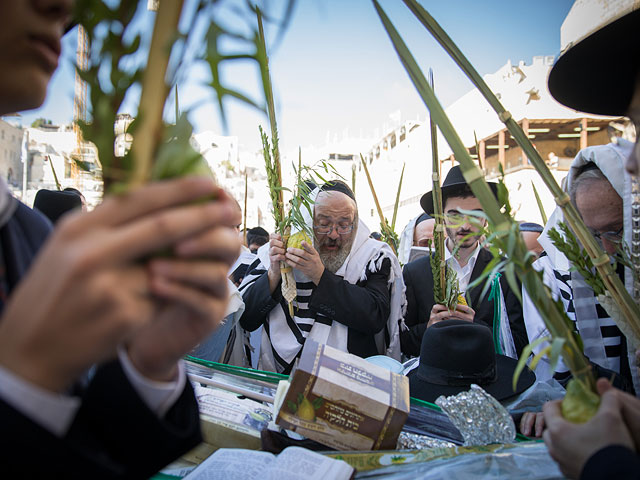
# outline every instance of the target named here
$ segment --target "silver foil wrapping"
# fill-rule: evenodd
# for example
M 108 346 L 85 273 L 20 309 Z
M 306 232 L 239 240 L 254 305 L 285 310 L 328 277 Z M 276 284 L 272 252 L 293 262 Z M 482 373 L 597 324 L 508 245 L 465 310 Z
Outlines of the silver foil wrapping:
M 516 429 L 513 420 L 506 409 L 494 398 L 477 385 L 472 384 L 470 390 L 450 397 L 440 396 L 435 402 L 449 417 L 452 422 L 460 431 L 465 441 L 465 446 L 486 445 L 496 443 L 510 443 L 514 441 L 516 436 Z
M 455 447 L 456 445 L 450 442 L 423 435 L 416 434 L 403 431 L 400 433 L 397 444 L 397 450 L 414 450 L 434 448 L 438 448 Z

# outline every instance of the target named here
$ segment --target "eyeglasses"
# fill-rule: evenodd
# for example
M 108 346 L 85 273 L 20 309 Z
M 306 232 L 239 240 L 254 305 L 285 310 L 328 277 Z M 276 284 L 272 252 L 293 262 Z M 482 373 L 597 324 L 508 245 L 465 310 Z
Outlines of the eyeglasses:
M 335 228 L 336 232 L 340 235 L 346 235 L 352 232 L 354 227 L 353 223 L 349 225 L 321 225 L 313 227 L 315 232 L 320 235 L 329 235 Z
M 602 239 L 606 240 L 611 243 L 616 244 L 621 243 L 623 239 L 623 231 L 624 227 L 622 227 L 617 231 L 598 232 L 596 231 L 590 230 L 592 234 L 597 240 L 601 241 Z

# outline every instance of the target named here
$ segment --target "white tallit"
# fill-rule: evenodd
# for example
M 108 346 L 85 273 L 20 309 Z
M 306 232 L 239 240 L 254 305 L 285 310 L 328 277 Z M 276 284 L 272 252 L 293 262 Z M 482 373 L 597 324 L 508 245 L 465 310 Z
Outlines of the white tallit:
M 397 258 L 387 244 L 370 238 L 370 231 L 363 222 L 359 220 L 355 237 L 348 257 L 335 274 L 354 284 L 367 278 L 367 272 L 375 272 L 380 269 L 385 258 L 390 260 L 391 268 L 388 280 L 390 291 L 390 312 L 386 325 L 386 332 L 389 337 L 389 343 L 385 343 L 385 329 L 375 336 L 378 353 L 400 360 L 399 328 L 403 318 L 405 303 L 405 288 L 400 265 Z M 298 335 L 329 345 L 342 351 L 347 351 L 348 327 L 336 321 L 314 321 L 318 319 L 293 317 L 293 321 L 297 324 L 311 325 L 310 330 L 297 332 L 291 329 L 281 304 L 277 304 L 268 315 L 268 328 L 269 334 L 263 333 L 261 346 L 259 368 L 270 371 L 279 371 L 278 363 L 274 357 L 273 350 L 288 364 L 294 360 L 303 348 Z M 301 290 L 300 286 L 310 282 L 301 272 L 294 269 L 294 274 L 298 288 L 298 299 L 311 295 L 312 288 Z M 269 245 L 265 244 L 258 250 L 257 255 L 260 262 L 259 270 L 269 270 Z M 296 299 L 294 306 L 301 309 L 307 308 L 307 303 L 299 303 Z M 250 273 L 240 289 L 244 290 L 244 283 L 252 281 Z M 310 215 L 305 215 L 307 222 L 311 225 Z M 318 191 L 314 191 L 311 198 L 315 198 Z
M 564 254 L 555 247 L 548 236 L 548 232 L 564 220 L 562 211 L 558 206 L 550 218 L 538 240 L 544 249 L 554 270 L 562 272 L 570 272 L 577 329 L 582 337 L 585 353 L 591 361 L 606 368 L 611 368 L 606 355 L 602 333 L 596 311 L 597 300 L 593 294 L 593 290 L 587 286 L 581 276 L 576 272 L 571 272 L 571 264 Z M 624 240 L 629 246 L 631 239 L 631 179 L 624 167 L 625 160 L 631 153 L 634 144 L 623 139 L 618 139 L 617 143 L 589 147 L 580 151 L 572 163 L 567 178 L 566 188 L 568 192 L 578 171 L 588 163 L 595 163 L 623 200 L 624 226 Z M 635 364 L 635 353 L 632 348 L 628 348 L 628 359 L 636 393 L 640 393 L 640 385 Z M 625 286 L 629 292 L 633 292 L 633 274 L 625 267 Z M 527 329 L 540 330 L 540 326 L 527 325 Z M 540 336 L 540 332 L 534 332 L 533 337 Z M 533 338 L 530 332 L 529 339 Z

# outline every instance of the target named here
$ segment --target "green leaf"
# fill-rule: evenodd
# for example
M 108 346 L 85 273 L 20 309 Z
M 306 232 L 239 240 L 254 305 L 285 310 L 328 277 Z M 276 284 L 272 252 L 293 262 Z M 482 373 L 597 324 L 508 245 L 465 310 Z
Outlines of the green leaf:
M 534 349 L 542 343 L 550 341 L 552 337 L 541 337 L 532 342 L 524 347 L 522 352 L 519 358 L 513 377 L 512 382 L 513 390 L 515 391 L 518 380 L 527 363 L 528 360 Z

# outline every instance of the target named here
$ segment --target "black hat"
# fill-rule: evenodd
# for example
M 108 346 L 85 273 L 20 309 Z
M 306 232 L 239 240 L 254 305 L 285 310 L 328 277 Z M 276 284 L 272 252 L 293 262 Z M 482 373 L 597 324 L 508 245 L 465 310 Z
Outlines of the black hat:
M 37 192 L 34 201 L 33 208 L 38 210 L 42 213 L 55 225 L 59 218 L 69 211 L 77 208 L 82 209 L 82 199 L 77 193 L 70 191 L 57 191 L 42 189 Z
M 626 115 L 634 91 L 640 56 L 638 40 L 638 32 L 640 28 L 640 10 L 635 10 L 606 25 L 577 43 L 569 46 L 558 58 L 550 73 L 548 80 L 549 91 L 557 101 L 573 109 L 588 113 L 606 115 Z
M 517 360 L 495 353 L 492 333 L 488 327 L 462 320 L 445 320 L 426 329 L 422 342 L 419 366 L 408 374 L 411 396 L 432 403 L 441 395 L 449 396 L 468 390 L 471 384 L 477 384 L 499 401 L 523 392 L 535 382 L 535 374 L 529 369 L 525 367 L 518 380 L 515 392 L 512 386 L 512 378 L 517 365 Z
M 442 191 L 443 208 L 447 197 L 456 196 L 456 192 L 460 192 L 468 186 L 468 185 L 462 173 L 460 166 L 456 165 L 450 169 L 441 187 Z M 433 216 L 434 214 L 432 191 L 430 191 L 423 195 L 420 200 L 420 204 L 426 214 Z M 497 199 L 497 183 L 493 182 L 487 182 L 496 197 Z

